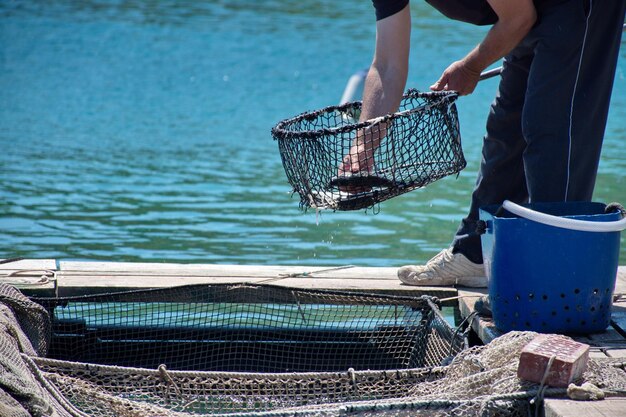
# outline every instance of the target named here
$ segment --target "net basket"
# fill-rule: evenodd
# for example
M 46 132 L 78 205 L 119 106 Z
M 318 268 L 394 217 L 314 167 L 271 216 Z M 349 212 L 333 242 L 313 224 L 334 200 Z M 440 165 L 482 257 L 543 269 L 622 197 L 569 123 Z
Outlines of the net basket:
M 293 118 L 279 122 L 272 130 L 273 137 L 277 140 L 282 161 L 289 183 L 299 195 L 301 208 L 344 210 L 363 209 L 412 190 L 423 187 L 447 175 L 459 173 L 466 165 L 461 144 L 458 115 L 455 103 L 458 94 L 451 92 L 421 92 L 409 89 L 403 98 L 398 112 L 363 122 L 357 122 L 362 103 L 354 102 L 301 114 Z

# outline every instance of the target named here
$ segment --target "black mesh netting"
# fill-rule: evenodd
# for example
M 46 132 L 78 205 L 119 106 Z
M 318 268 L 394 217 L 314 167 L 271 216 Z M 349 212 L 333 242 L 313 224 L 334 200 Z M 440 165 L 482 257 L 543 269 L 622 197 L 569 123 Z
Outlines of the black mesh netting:
M 272 129 L 272 134 L 278 143 L 283 165 L 289 182 L 300 197 L 300 207 L 339 210 L 353 210 L 365 208 L 412 190 L 422 187 L 448 175 L 460 172 L 466 164 L 462 150 L 457 110 L 454 103 L 457 97 L 455 92 L 420 92 L 410 89 L 404 96 L 398 112 L 361 123 L 357 122 L 362 102 L 354 102 L 302 114 L 279 123 Z
M 437 365 L 464 347 L 462 338 L 454 333 L 431 299 L 306 290 L 264 285 L 223 284 L 189 286 L 68 298 L 36 299 L 51 312 L 53 333 L 48 357 L 81 362 L 152 368 L 164 364 L 169 369 L 244 372 L 299 372 L 322 371 L 403 369 Z

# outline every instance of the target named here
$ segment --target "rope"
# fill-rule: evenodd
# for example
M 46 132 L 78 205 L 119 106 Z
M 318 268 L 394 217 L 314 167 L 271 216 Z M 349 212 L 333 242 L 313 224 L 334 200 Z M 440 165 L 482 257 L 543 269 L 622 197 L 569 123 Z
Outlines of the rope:
M 272 417 L 305 416 L 314 414 L 327 415 L 331 415 L 331 413 L 344 414 L 363 412 L 388 411 L 397 410 L 442 409 L 449 409 L 455 407 L 493 403 L 510 400 L 521 400 L 529 398 L 537 394 L 535 390 L 512 393 L 487 396 L 470 400 L 453 400 L 449 399 L 433 400 L 410 400 L 383 403 L 379 402 L 369 402 L 342 404 L 341 405 L 326 407 L 320 407 L 315 410 L 311 409 L 297 409 L 256 412 L 232 413 L 222 414 L 223 417 Z M 566 389 L 556 388 L 545 389 L 545 393 L 552 397 L 563 397 L 566 393 Z
M 23 260 L 25 258 L 20 257 L 16 257 L 14 258 L 9 258 L 0 260 L 0 264 L 3 264 L 15 262 Z
M 444 298 L 442 298 L 438 301 L 442 302 L 446 302 L 449 301 L 458 300 L 466 298 L 479 298 L 483 296 L 483 294 L 475 294 L 477 295 L 472 295 L 456 296 Z
M 54 294 L 58 298 L 59 287 L 58 289 L 57 270 L 44 269 L 38 270 L 34 270 L 19 270 L 13 271 L 4 276 L 0 276 L 0 279 L 5 279 L 9 280 L 8 284 L 12 285 L 16 284 L 30 286 L 42 286 L 51 283 L 53 284 Z M 19 278 L 36 277 L 40 278 L 36 281 L 20 279 L 14 280 L 10 280 L 10 278 Z M 32 274 L 34 275 L 27 275 Z
M 224 378 L 223 379 L 239 378 L 247 376 L 256 378 L 260 375 L 255 373 L 211 371 L 174 371 L 165 369 L 165 374 L 158 368 L 154 369 L 118 366 L 66 361 L 37 357 L 29 357 L 37 364 L 58 368 L 64 368 L 77 371 L 98 372 L 110 374 L 122 372 L 146 376 L 173 378 L 187 378 L 200 377 L 208 379 Z M 394 375 L 399 379 L 410 377 L 420 377 L 444 372 L 442 367 L 433 367 L 429 368 L 414 368 L 398 370 L 391 373 L 387 370 L 353 370 L 352 373 L 357 377 L 365 379 L 375 377 Z M 269 380 L 304 380 L 329 379 L 334 377 L 350 379 L 350 372 L 326 372 L 262 373 L 263 378 Z
M 89 415 L 84 413 L 75 407 L 59 392 L 57 388 L 44 377 L 41 371 L 32 359 L 32 358 L 27 355 L 22 353 L 21 356 L 22 358 L 38 381 L 55 400 L 69 413 L 74 417 L 90 417 Z
M 357 384 L 355 371 L 353 368 L 349 368 L 347 372 L 355 394 L 358 393 L 358 384 Z
M 157 369 L 162 380 L 173 387 L 175 392 L 179 396 L 181 396 L 181 391 L 175 382 L 169 374 L 165 364 L 160 364 Z
M 39 281 L 17 281 L 17 283 L 28 285 L 44 285 L 56 280 L 56 271 L 48 269 L 33 269 L 31 270 L 19 270 L 13 271 L 3 276 L 0 276 L 3 279 L 14 278 L 24 277 L 22 278 L 31 277 L 35 277 L 39 276 Z
M 473 311 L 473 312 L 463 319 L 463 320 L 455 330 L 453 337 L 453 340 L 456 340 L 456 337 L 459 333 L 461 328 L 466 324 L 468 324 L 468 325 L 467 329 L 463 329 L 466 330 L 471 329 L 473 323 L 473 319 L 478 315 L 478 311 Z M 448 353 L 448 357 L 452 357 L 453 351 L 453 347 L 454 347 L 451 343 L 450 348 Z M 463 335 L 464 333 L 465 339 L 467 336 L 465 332 L 464 331 Z
M 541 380 L 539 388 L 536 395 L 530 402 L 531 406 L 533 403 L 535 406 L 535 417 L 539 417 L 539 412 L 540 406 L 543 402 L 545 390 L 547 387 L 545 383 L 547 379 L 551 368 L 553 363 L 557 356 L 557 355 L 553 354 L 549 359 L 545 370 Z
M 356 267 L 353 265 L 346 265 L 342 266 L 324 269 L 313 271 L 293 273 L 283 273 L 279 274 L 279 278 L 272 278 L 268 280 L 262 281 L 260 283 L 272 281 L 279 279 L 287 278 L 306 277 L 310 277 L 315 274 L 325 272 L 329 272 L 334 271 Z

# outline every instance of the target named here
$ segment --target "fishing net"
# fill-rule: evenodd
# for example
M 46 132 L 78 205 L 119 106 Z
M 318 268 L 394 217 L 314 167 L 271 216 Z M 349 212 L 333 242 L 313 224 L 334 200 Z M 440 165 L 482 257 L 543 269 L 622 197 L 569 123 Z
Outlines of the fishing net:
M 308 208 L 340 210 L 355 210 L 369 207 L 393 197 L 427 185 L 450 174 L 459 173 L 466 165 L 461 145 L 458 116 L 455 103 L 458 94 L 451 92 L 420 92 L 410 89 L 404 96 L 398 112 L 363 122 L 358 122 L 362 102 L 354 102 L 302 114 L 290 119 L 279 122 L 272 130 L 273 137 L 277 140 L 285 172 L 293 190 L 299 194 L 301 208 Z
M 235 284 L 185 286 L 163 289 L 134 291 L 66 298 L 40 298 L 35 300 L 51 312 L 53 331 L 48 357 L 65 360 L 157 369 L 163 363 L 171 370 L 188 370 L 246 372 L 295 372 L 400 369 L 434 366 L 464 347 L 460 337 L 455 336 L 431 298 L 422 298 L 299 289 L 268 285 Z
M 539 405 L 541 396 L 554 397 L 565 396 L 564 389 L 541 389 L 539 385 L 519 380 L 516 373 L 521 348 L 537 335 L 531 332 L 510 332 L 485 346 L 461 349 L 465 345 L 463 336 L 449 328 L 430 299 L 420 298 L 411 303 L 409 299 L 354 295 L 303 291 L 297 299 L 286 300 L 288 290 L 271 300 L 271 304 L 294 303 L 304 306 L 309 301 L 328 303 L 329 298 L 320 299 L 318 293 L 331 298 L 338 309 L 356 304 L 369 306 L 396 305 L 422 310 L 420 322 L 439 322 L 421 327 L 429 337 L 421 336 L 414 349 L 424 366 L 416 368 L 372 370 L 343 369 L 339 371 L 303 372 L 236 372 L 173 370 L 165 363 L 152 369 L 60 360 L 42 357 L 45 352 L 37 352 L 29 338 L 40 333 L 25 333 L 19 325 L 27 316 L 40 322 L 37 327 L 44 329 L 51 325 L 39 304 L 30 301 L 14 290 L 9 295 L 27 308 L 13 309 L 11 301 L 0 305 L 0 390 L 0 415 L 9 417 L 45 415 L 56 416 L 114 416 L 119 417 L 159 416 L 186 417 L 202 415 L 251 416 L 495 416 L 526 416 L 532 399 Z M 582 380 L 592 382 L 607 393 L 626 393 L 626 374 L 622 364 L 591 360 Z M 99 297 L 60 299 L 58 304 L 47 301 L 53 315 L 51 351 L 57 342 L 58 310 L 74 303 L 97 303 Z M 161 302 L 166 294 L 159 290 L 117 294 L 114 302 Z M 413 319 L 403 320 L 399 314 L 394 317 L 394 327 L 413 327 Z M 430 355 L 424 355 L 422 348 L 416 347 L 425 342 L 436 346 Z M 200 287 L 194 286 L 192 291 L 168 294 L 186 297 L 197 293 Z M 381 319 L 377 313 L 375 320 L 385 329 L 391 316 Z M 189 302 L 214 302 L 204 294 Z M 250 295 L 240 293 L 228 301 L 236 303 Z M 373 338 L 371 343 L 378 345 L 382 337 L 395 338 L 390 334 Z M 0 284 L 0 294 L 8 294 L 7 286 Z M 156 317 L 151 313 L 146 313 L 146 324 Z M 213 321 L 209 314 L 202 313 L 203 321 Z M 137 322 L 137 316 L 129 315 L 129 322 Z M 169 302 L 180 303 L 181 298 Z M 237 292 L 238 286 L 230 286 Z M 108 323 L 108 319 L 96 326 Z

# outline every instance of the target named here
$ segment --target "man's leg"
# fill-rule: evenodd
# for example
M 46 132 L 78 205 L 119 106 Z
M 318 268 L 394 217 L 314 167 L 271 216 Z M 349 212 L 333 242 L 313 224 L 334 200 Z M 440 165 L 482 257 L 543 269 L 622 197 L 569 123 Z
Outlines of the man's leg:
M 479 208 L 487 205 L 498 204 L 507 199 L 517 202 L 524 202 L 528 198 L 522 156 L 526 143 L 523 136 L 521 122 L 529 70 L 533 60 L 532 45 L 524 42 L 504 59 L 502 77 L 497 95 L 491 107 L 486 126 L 487 130 L 483 143 L 481 164 L 468 215 L 461 223 L 452 245 L 452 252 L 462 254 L 474 263 L 483 264 L 480 237 L 475 232 L 479 214 Z
M 469 216 L 464 219 L 451 248 L 444 250 L 423 266 L 406 266 L 399 269 L 398 276 L 402 282 L 412 285 L 459 285 L 481 287 L 486 285 L 485 273 L 483 268 L 480 238 L 475 232 L 479 208 L 488 204 L 500 203 L 506 198 L 519 202 L 527 198 L 522 157 L 525 144 L 522 133 L 521 118 L 526 88 L 526 81 L 532 60 L 532 47 L 520 45 L 504 60 L 498 93 L 491 107 L 487 122 L 487 132 L 483 144 L 483 156 L 475 189 L 473 193 Z
M 525 168 L 528 187 L 531 202 L 570 201 L 589 201 L 592 197 L 608 112 L 624 18 L 625 1 L 573 0 L 546 10 L 542 18 L 542 26 L 533 34 L 537 37 L 536 53 L 529 78 L 529 83 L 523 119 L 523 129 L 528 145 L 524 155 Z

